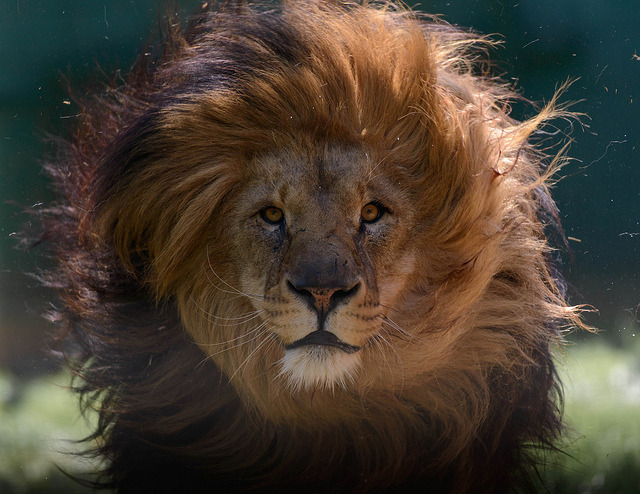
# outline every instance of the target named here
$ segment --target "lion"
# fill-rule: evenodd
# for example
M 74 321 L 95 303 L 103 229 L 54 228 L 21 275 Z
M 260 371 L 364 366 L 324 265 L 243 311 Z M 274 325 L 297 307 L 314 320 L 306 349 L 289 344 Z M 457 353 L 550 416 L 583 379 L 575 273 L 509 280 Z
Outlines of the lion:
M 562 343 L 562 328 L 581 326 L 580 309 L 567 305 L 546 232 L 558 214 L 549 194 L 550 178 L 563 158 L 546 158 L 534 134 L 564 110 L 553 100 L 528 121 L 510 117 L 511 88 L 481 72 L 487 40 L 452 27 L 435 18 L 385 4 L 293 0 L 271 8 L 237 2 L 206 8 L 184 33 L 173 21 L 159 50 L 146 49 L 125 83 L 117 81 L 82 103 L 82 115 L 72 141 L 48 166 L 60 194 L 60 203 L 44 213 L 45 231 L 60 264 L 47 280 L 60 294 L 59 335 L 85 405 L 99 410 L 95 452 L 106 460 L 99 485 L 127 492 L 233 492 L 296 488 L 329 491 L 500 492 L 529 485 L 540 451 L 553 446 L 562 433 L 561 392 L 552 354 Z

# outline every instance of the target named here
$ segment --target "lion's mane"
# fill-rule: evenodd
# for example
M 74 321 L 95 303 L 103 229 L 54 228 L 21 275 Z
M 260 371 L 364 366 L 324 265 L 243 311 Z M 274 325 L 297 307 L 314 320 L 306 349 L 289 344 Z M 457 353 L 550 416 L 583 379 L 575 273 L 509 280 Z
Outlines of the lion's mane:
M 184 33 L 172 24 L 160 48 L 143 54 L 125 83 L 115 82 L 82 104 L 82 117 L 72 140 L 48 166 L 62 200 L 44 214 L 45 238 L 50 241 L 60 264 L 47 280 L 63 301 L 54 318 L 85 403 L 98 408 L 97 452 L 107 460 L 103 481 L 125 492 L 231 491 L 279 486 L 354 491 L 406 486 L 425 492 L 499 492 L 518 481 L 541 446 L 551 446 L 561 433 L 560 388 L 551 354 L 563 326 L 580 325 L 577 309 L 566 306 L 544 230 L 556 213 L 547 189 L 549 167 L 530 137 L 558 112 L 550 104 L 527 122 L 509 118 L 510 90 L 479 73 L 485 41 L 438 21 L 386 6 L 323 2 L 290 2 L 273 11 L 233 3 L 201 14 Z M 205 253 L 223 279 L 233 279 L 234 250 L 224 238 L 237 184 L 243 180 L 246 161 L 273 150 L 314 145 L 318 141 L 365 147 L 383 172 L 409 189 L 420 230 L 414 235 L 420 254 L 402 299 L 402 327 L 388 335 L 395 350 L 384 361 L 364 363 L 356 384 L 335 389 L 293 390 L 278 388 L 269 377 L 267 357 L 249 358 L 252 346 L 231 346 L 221 358 L 248 362 L 232 377 L 203 352 L 183 326 L 209 328 L 212 320 L 239 317 L 235 334 L 254 325 L 243 319 L 242 297 L 230 290 L 216 289 L 199 271 Z M 212 303 L 201 313 L 186 310 L 195 285 Z

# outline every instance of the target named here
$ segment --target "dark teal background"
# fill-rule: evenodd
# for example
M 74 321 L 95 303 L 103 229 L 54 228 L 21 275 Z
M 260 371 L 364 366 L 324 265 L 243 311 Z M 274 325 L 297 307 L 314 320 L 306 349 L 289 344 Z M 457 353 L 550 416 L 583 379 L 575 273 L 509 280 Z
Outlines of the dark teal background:
M 421 3 L 422 10 L 443 15 L 444 20 L 490 35 L 504 44 L 490 53 L 497 72 L 507 80 L 517 80 L 523 95 L 534 102 L 548 101 L 562 82 L 576 80 L 561 100 L 578 102 L 571 109 L 586 115 L 573 128 L 570 155 L 576 159 L 560 173 L 566 177 L 554 189 L 567 235 L 580 241 L 570 240 L 574 261 L 566 254 L 564 270 L 569 282 L 570 302 L 591 304 L 600 312 L 589 315 L 589 323 L 603 330 L 599 337 L 623 346 L 639 336 L 638 307 L 640 300 L 640 56 L 640 2 L 636 0 L 525 0 L 518 2 L 491 0 L 440 0 Z M 72 127 L 77 110 L 69 97 L 69 86 L 81 94 L 92 75 L 119 69 L 125 73 L 141 47 L 157 31 L 163 3 L 146 0 L 83 1 L 79 0 L 44 1 L 2 0 L 0 6 L 0 365 L 26 376 L 47 366 L 40 352 L 47 326 L 39 316 L 52 295 L 37 289 L 37 283 L 24 274 L 47 263 L 38 249 L 28 252 L 15 251 L 13 235 L 29 218 L 15 203 L 31 207 L 52 200 L 39 160 L 53 149 L 46 139 L 47 134 L 64 134 Z M 183 15 L 193 11 L 199 1 L 177 2 Z M 517 104 L 515 115 L 531 115 L 531 108 Z

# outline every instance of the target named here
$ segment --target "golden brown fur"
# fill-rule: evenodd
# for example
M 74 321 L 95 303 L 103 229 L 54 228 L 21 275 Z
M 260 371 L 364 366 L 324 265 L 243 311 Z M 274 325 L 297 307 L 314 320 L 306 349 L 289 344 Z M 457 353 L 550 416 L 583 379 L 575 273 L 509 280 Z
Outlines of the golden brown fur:
M 188 490 L 239 490 L 280 486 L 352 491 L 379 490 L 401 486 L 427 492 L 505 491 L 529 465 L 527 444 L 550 445 L 559 435 L 561 424 L 552 352 L 562 325 L 581 325 L 575 309 L 566 306 L 550 258 L 542 218 L 555 212 L 546 187 L 549 174 L 530 136 L 556 113 L 552 103 L 529 121 L 517 122 L 508 117 L 510 93 L 502 84 L 477 76 L 473 50 L 482 42 L 436 21 L 383 5 L 289 2 L 277 12 L 239 6 L 205 14 L 184 34 L 172 32 L 157 63 L 142 59 L 126 86 L 112 89 L 109 98 L 88 103 L 75 140 L 65 158 L 52 167 L 67 200 L 46 223 L 62 264 L 50 283 L 60 288 L 65 307 L 59 316 L 81 350 L 76 360 L 87 397 L 103 397 L 98 439 L 110 463 L 106 479 L 124 492 Z M 308 307 L 314 289 L 298 289 L 296 283 L 317 268 L 314 279 L 338 283 L 340 299 L 331 309 L 322 328 L 336 335 L 344 346 L 296 345 L 322 318 Z M 360 210 L 371 202 L 383 211 L 379 220 L 364 222 Z M 264 208 L 277 207 L 286 218 L 280 223 L 264 220 Z M 324 292 L 324 305 L 335 302 Z

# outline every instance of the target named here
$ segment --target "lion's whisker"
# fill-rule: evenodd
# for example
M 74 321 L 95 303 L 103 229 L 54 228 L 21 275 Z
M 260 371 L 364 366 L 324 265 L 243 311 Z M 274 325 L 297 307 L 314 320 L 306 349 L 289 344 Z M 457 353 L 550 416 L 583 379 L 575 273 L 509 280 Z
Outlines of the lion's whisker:
M 226 340 L 225 342 L 205 344 L 200 342 L 199 346 L 203 347 L 216 346 L 228 344 L 237 340 L 251 335 L 257 332 L 253 337 L 245 341 L 242 341 L 236 344 L 215 352 L 213 353 L 207 353 L 205 357 L 201 360 L 198 363 L 195 367 L 199 367 L 209 360 L 218 355 L 240 347 L 254 341 L 266 333 L 268 337 L 270 333 L 264 329 L 266 325 L 267 321 L 264 321 L 263 323 L 257 326 L 248 332 L 230 340 Z M 258 347 L 260 347 L 261 343 Z
M 215 288 L 223 292 L 224 293 L 230 293 L 234 295 L 226 299 L 226 302 L 231 302 L 240 298 L 246 298 L 246 295 L 243 293 L 237 293 L 224 290 L 223 290 L 216 286 L 209 280 Z M 255 297 L 259 297 L 264 300 L 264 296 L 260 296 L 256 295 Z
M 272 348 L 277 348 L 278 346 L 282 347 L 281 346 L 276 336 L 272 332 L 268 344 L 265 348 L 265 353 L 271 352 Z M 261 376 L 267 373 L 268 370 L 272 370 L 274 367 L 278 365 L 279 359 L 275 359 L 260 375 Z
M 265 297 L 257 295 L 248 294 L 238 289 L 227 282 L 218 275 L 214 269 L 210 259 L 209 247 L 207 246 L 206 252 L 207 256 L 207 260 L 209 267 L 210 271 L 215 275 L 217 279 L 233 291 L 228 291 L 221 288 L 209 280 L 214 287 L 219 290 L 225 293 L 233 293 L 245 296 L 249 298 L 261 300 Z
M 256 347 L 243 361 L 238 367 L 234 373 L 229 377 L 229 381 L 232 381 L 237 374 L 243 368 L 245 364 L 247 364 L 253 355 L 262 348 L 265 344 L 273 339 L 272 333 L 268 333 L 266 338 L 258 345 Z
M 403 362 L 401 357 L 397 351 L 391 343 L 384 337 L 382 333 L 378 333 L 378 337 L 395 353 L 398 363 L 400 364 L 402 381 L 401 379 L 401 390 L 404 389 L 405 376 L 404 375 L 404 367 Z M 380 329 L 388 335 L 390 334 L 383 328 Z M 393 368 L 392 370 L 392 376 L 393 374 Z
M 218 316 L 208 311 L 200 306 L 191 295 L 190 298 L 191 302 L 208 317 L 209 322 L 217 324 L 215 320 L 223 321 L 225 322 L 234 321 L 234 324 L 219 324 L 222 326 L 234 326 L 243 324 L 259 317 L 263 313 L 267 311 L 263 309 L 251 311 L 236 317 L 226 317 Z
M 410 340 L 423 341 L 415 335 L 412 334 L 403 328 L 398 324 L 387 316 L 382 313 L 382 323 L 387 325 L 398 332 L 400 335 L 393 333 L 386 332 L 390 336 L 394 336 L 402 339 L 406 341 Z
M 218 323 L 214 320 L 208 320 L 212 323 L 222 327 L 233 327 L 242 325 L 255 320 L 256 319 L 261 319 L 262 314 L 266 311 L 262 310 L 253 315 L 242 320 L 237 322 L 229 323 L 221 323 L 223 324 Z M 218 316 L 217 320 L 225 321 L 225 318 L 219 317 Z
M 226 322 L 232 321 L 236 321 L 241 320 L 240 324 L 249 320 L 255 319 L 258 316 L 267 311 L 261 308 L 261 310 L 249 312 L 243 315 L 236 317 L 228 317 L 218 316 L 214 314 L 210 313 L 206 313 L 207 316 L 213 319 Z
M 390 363 L 387 357 L 383 342 L 382 342 L 379 333 L 372 341 L 379 349 L 380 353 L 382 353 L 383 357 L 388 368 L 389 368 L 390 374 L 392 376 L 394 375 L 393 368 Z
M 403 313 L 396 307 L 380 303 L 378 303 L 379 306 L 384 308 L 390 311 L 397 313 Z
M 241 340 L 250 336 L 254 335 L 253 337 L 245 341 L 241 341 L 237 344 L 226 348 L 210 355 L 211 356 L 217 355 L 224 352 L 234 348 L 237 348 L 258 338 L 264 331 L 260 331 L 265 328 L 267 324 L 267 321 L 265 321 L 248 331 L 234 338 L 227 340 L 223 342 L 215 343 L 201 344 L 201 346 L 211 347 L 218 346 L 227 345 L 234 342 Z M 258 334 L 254 333 L 258 332 Z

